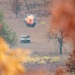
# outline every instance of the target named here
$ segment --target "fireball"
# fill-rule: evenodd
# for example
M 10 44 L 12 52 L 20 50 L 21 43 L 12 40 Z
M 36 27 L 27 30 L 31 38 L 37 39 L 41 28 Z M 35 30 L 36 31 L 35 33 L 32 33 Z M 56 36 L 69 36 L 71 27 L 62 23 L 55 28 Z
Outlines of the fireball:
M 25 24 L 30 27 L 34 27 L 36 23 L 34 15 L 30 14 L 32 15 L 28 15 L 25 19 Z

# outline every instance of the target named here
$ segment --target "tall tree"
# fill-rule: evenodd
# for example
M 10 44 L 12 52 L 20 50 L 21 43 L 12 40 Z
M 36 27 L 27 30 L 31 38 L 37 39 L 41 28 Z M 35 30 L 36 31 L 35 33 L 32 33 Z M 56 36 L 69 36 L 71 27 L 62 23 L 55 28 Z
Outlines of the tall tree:
M 4 20 L 3 14 L 0 12 L 0 37 L 3 37 L 10 46 L 11 47 L 16 45 L 17 43 L 17 38 L 16 34 L 13 30 L 8 27 L 8 24 L 7 26 L 3 20 Z
M 52 34 L 52 32 L 48 32 L 47 36 L 48 36 L 49 39 L 57 39 L 58 43 L 59 43 L 59 53 L 62 55 L 63 50 L 62 52 L 64 44 L 64 38 L 62 30 L 61 32 L 60 30 L 58 34 Z
M 75 0 L 54 0 L 54 5 L 53 3 L 52 9 L 51 24 L 51 29 L 52 33 L 58 33 L 59 30 L 62 30 L 64 37 L 67 37 L 65 38 L 69 41 L 70 40 L 73 44 L 73 50 L 71 54 L 69 59 L 68 60 L 67 64 L 66 62 L 67 67 L 67 71 L 71 72 L 75 72 Z

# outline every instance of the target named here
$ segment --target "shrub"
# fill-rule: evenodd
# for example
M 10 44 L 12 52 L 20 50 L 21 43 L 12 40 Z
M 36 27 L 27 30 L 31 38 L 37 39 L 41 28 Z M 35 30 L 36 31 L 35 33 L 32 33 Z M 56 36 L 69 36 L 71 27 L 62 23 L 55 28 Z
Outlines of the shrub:
M 75 72 L 75 48 L 71 54 L 70 53 L 70 58 L 68 58 L 68 60 L 66 64 L 67 68 L 67 71 L 70 72 Z
M 65 75 L 66 74 L 65 70 L 61 67 L 58 67 L 56 70 L 55 75 Z

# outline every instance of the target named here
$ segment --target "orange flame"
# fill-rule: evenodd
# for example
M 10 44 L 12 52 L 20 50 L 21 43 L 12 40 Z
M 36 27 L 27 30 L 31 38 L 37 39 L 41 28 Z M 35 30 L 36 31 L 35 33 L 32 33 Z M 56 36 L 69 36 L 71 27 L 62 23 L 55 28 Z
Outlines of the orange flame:
M 25 19 L 26 23 L 29 24 L 33 24 L 34 22 L 34 17 L 35 16 L 31 15 L 26 18 Z

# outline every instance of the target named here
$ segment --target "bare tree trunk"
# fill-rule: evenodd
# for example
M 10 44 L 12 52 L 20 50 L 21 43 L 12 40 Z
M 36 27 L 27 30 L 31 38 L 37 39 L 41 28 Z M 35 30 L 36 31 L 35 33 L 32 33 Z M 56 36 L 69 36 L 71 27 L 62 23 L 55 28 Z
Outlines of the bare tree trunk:
M 60 37 L 57 37 L 59 43 L 60 49 L 60 53 L 62 56 L 62 52 L 63 42 L 63 37 L 64 39 L 62 31 L 60 31 Z
M 59 42 L 60 48 L 60 53 L 62 56 L 62 52 L 63 40 L 62 38 L 59 38 Z
M 29 13 L 29 8 L 26 0 L 24 0 L 28 11 Z
M 12 0 L 9 0 L 11 5 L 12 1 Z

